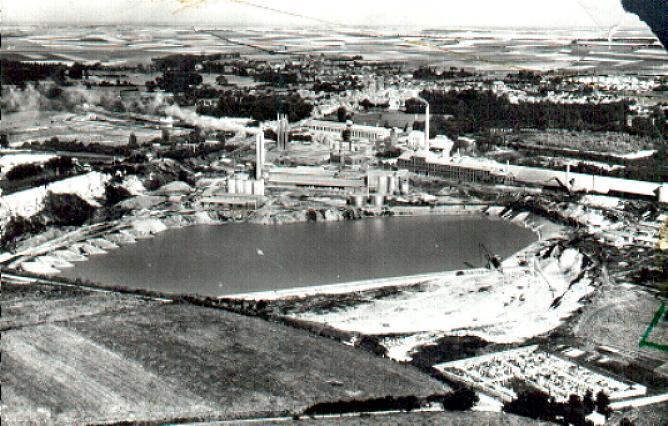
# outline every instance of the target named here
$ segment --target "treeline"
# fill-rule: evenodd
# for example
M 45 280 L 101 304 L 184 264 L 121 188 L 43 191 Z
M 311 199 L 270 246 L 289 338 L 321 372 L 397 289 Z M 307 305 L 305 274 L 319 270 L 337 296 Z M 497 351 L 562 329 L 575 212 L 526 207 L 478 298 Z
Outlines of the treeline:
M 272 93 L 262 94 L 252 94 L 244 92 L 234 91 L 225 91 L 219 99 L 217 105 L 213 106 L 198 105 L 197 110 L 197 114 L 204 114 L 219 117 L 225 116 L 232 117 L 250 117 L 255 120 L 262 121 L 275 120 L 278 113 L 287 114 L 289 121 L 298 121 L 309 116 L 313 108 L 311 104 L 307 102 L 297 94 L 281 95 Z
M 480 91 L 471 89 L 462 91 L 422 91 L 419 95 L 429 102 L 432 113 L 452 115 L 452 119 L 435 123 L 436 127 L 432 126 L 433 132 L 466 133 L 475 132 L 492 128 L 535 128 L 539 129 L 556 128 L 580 131 L 584 130 L 595 131 L 627 131 L 625 125 L 630 103 L 626 100 L 616 102 L 596 104 L 563 104 L 547 101 L 532 103 L 527 102 L 511 103 L 506 95 L 498 95 L 491 91 Z M 406 111 L 410 113 L 420 113 L 424 111 L 425 106 L 416 99 L 408 99 L 406 103 Z
M 60 141 L 57 137 L 53 137 L 42 142 L 37 141 L 25 142 L 20 148 L 38 151 L 64 151 L 80 153 L 90 153 L 114 156 L 129 156 L 136 149 L 128 145 L 120 145 L 114 146 L 92 142 L 85 144 L 76 140 L 72 141 Z
M 475 76 L 475 73 L 468 72 L 462 68 L 458 69 L 455 67 L 451 67 L 447 70 L 439 72 L 434 68 L 424 66 L 419 68 L 413 72 L 413 78 L 421 80 L 439 80 L 444 79 L 463 78 Z
M 49 63 L 25 62 L 2 59 L 0 63 L 1 84 L 16 85 L 20 87 L 25 87 L 26 82 L 30 82 L 48 80 L 52 80 L 60 85 L 68 85 L 67 78 L 78 80 L 88 76 L 90 70 L 108 70 L 112 71 L 125 70 L 130 70 L 145 71 L 141 64 L 134 67 L 123 66 L 119 67 L 114 67 L 104 66 L 100 63 L 86 65 L 76 62 L 69 66 L 62 63 Z M 117 85 L 121 85 L 119 81 Z
M 268 68 L 256 73 L 253 80 L 263 82 L 275 87 L 286 87 L 290 85 L 297 84 L 299 80 L 298 78 L 298 74 L 294 72 L 286 72 L 281 70 L 277 71 L 271 68 Z
M 28 163 L 16 165 L 5 174 L 5 178 L 9 180 L 17 180 L 29 178 L 43 173 L 46 171 L 52 171 L 59 174 L 63 174 L 68 172 L 75 166 L 71 157 L 54 157 L 43 164 L 32 163 Z
M 156 58 L 152 58 L 152 62 L 156 70 L 163 72 L 167 70 L 194 71 L 197 65 L 201 65 L 204 71 L 212 71 L 217 72 L 218 68 L 215 67 L 222 59 L 232 59 L 241 57 L 238 53 L 227 54 L 217 53 L 215 54 L 202 55 L 186 54 L 174 54 Z
M 360 90 L 364 88 L 364 84 L 360 81 L 358 77 L 354 76 L 346 76 L 342 77 L 338 77 L 335 81 L 322 81 L 318 80 L 314 83 L 313 87 L 313 91 L 317 92 L 334 93 L 342 92 L 348 90 Z
M 413 395 L 396 397 L 390 396 L 360 400 L 344 400 L 338 401 L 317 403 L 307 408 L 303 413 L 308 416 L 353 413 L 379 412 L 382 411 L 404 411 L 408 412 L 429 406 L 435 403 L 441 405 L 445 410 L 452 411 L 465 411 L 471 409 L 478 401 L 478 397 L 474 391 L 465 387 L 460 387 L 454 391 L 444 394 L 434 394 L 424 398 L 419 398 Z
M 602 390 L 597 394 L 595 401 L 590 390 L 582 397 L 572 394 L 566 402 L 558 402 L 543 391 L 536 389 L 528 389 L 518 392 L 517 398 L 504 404 L 503 411 L 538 420 L 579 426 L 593 424 L 585 418 L 595 411 L 607 417 L 611 414 L 609 397 Z
M 384 396 L 386 397 L 361 400 L 351 400 L 317 403 L 307 408 L 304 412 L 305 415 L 317 415 L 372 412 L 396 410 L 406 411 L 410 411 L 421 408 L 420 400 L 414 396 L 395 397 L 391 396 Z

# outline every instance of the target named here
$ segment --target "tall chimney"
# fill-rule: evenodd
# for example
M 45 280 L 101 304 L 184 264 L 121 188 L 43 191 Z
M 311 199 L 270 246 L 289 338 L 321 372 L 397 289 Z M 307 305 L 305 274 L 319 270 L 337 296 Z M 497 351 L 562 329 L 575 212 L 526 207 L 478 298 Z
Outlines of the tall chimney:
M 429 142 L 430 138 L 429 133 L 430 128 L 429 126 L 430 114 L 430 110 L 429 103 L 426 104 L 425 121 L 425 150 L 429 150 L 430 146 Z
M 265 152 L 264 151 L 265 147 L 264 146 L 264 133 L 261 127 L 256 136 L 256 165 L 255 176 L 256 180 L 262 180 L 262 171 L 264 163 Z

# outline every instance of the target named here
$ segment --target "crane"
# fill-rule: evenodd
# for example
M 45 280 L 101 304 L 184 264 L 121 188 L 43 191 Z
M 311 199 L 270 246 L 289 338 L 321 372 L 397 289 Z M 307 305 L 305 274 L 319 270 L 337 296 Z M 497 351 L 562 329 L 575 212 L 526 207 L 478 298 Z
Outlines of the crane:
M 492 253 L 483 243 L 479 243 L 479 249 L 480 253 L 484 256 L 487 262 L 487 268 L 491 270 L 497 270 L 502 272 L 501 258 L 497 255 Z

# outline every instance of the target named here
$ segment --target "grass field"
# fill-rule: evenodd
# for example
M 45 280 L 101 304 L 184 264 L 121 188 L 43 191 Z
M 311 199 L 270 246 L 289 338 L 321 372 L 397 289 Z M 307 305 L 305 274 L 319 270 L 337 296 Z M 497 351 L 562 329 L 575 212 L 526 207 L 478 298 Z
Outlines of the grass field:
M 583 312 L 573 326 L 573 334 L 584 342 L 588 342 L 593 345 L 603 345 L 612 347 L 632 356 L 641 356 L 659 361 L 668 362 L 668 353 L 650 348 L 640 348 L 639 343 L 642 336 L 660 305 L 659 301 L 641 289 L 626 288 L 621 286 L 607 286 L 600 289 L 592 304 L 586 307 Z M 657 330 L 653 337 L 658 341 L 668 341 L 668 335 L 665 335 L 666 329 Z M 660 335 L 662 331 L 664 335 Z
M 2 313 L 0 317 L 0 330 L 4 330 L 59 321 L 68 321 L 80 317 L 98 314 L 104 312 L 114 312 L 155 303 L 140 298 L 105 292 L 97 292 L 69 287 L 60 287 L 37 284 L 29 285 L 16 285 L 2 281 L 2 295 L 0 299 L 0 305 Z
M 2 286 L 3 320 L 6 306 L 14 305 L 12 328 L 2 331 L 0 377 L 3 385 L 2 412 L 3 424 L 24 424 L 29 422 L 65 424 L 113 422 L 128 420 L 162 422 L 175 419 L 194 420 L 247 418 L 259 416 L 292 415 L 317 402 L 391 395 L 426 395 L 445 390 L 442 385 L 412 368 L 401 366 L 359 350 L 280 325 L 219 310 L 196 307 L 191 305 L 128 302 L 129 296 L 118 297 L 117 303 L 100 310 L 100 297 L 78 290 L 68 293 L 65 288 L 54 294 L 39 288 L 32 294 L 27 286 L 17 290 Z M 34 321 L 15 306 L 22 299 L 30 302 L 25 309 L 45 310 L 40 321 Z M 58 304 L 84 315 L 54 316 L 45 313 Z M 46 303 L 47 308 L 40 308 L 39 298 Z

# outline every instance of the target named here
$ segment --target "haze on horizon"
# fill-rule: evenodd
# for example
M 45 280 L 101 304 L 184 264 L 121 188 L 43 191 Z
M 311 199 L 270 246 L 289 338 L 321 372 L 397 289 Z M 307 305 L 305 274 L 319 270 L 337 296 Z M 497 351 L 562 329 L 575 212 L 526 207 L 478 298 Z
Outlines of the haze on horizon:
M 3 24 L 42 24 L 47 23 L 77 25 L 112 24 L 206 25 L 262 26 L 302 28 L 309 26 L 379 26 L 398 27 L 412 26 L 416 28 L 471 27 L 571 28 L 609 29 L 613 27 L 630 28 L 642 28 L 646 26 L 636 16 L 624 11 L 619 0 L 469 0 L 463 1 L 443 0 L 436 3 L 429 0 L 414 0 L 410 2 L 395 0 L 340 0 L 327 2 L 307 0 L 114 0 L 103 3 L 86 0 L 55 0 L 48 2 L 37 0 L 0 0 Z

